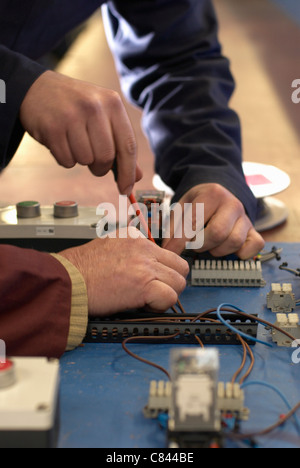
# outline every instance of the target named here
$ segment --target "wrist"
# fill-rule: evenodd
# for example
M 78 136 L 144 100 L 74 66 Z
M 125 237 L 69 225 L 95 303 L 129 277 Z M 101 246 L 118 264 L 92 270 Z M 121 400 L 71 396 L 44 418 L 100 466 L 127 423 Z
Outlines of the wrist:
M 66 269 L 70 277 L 72 288 L 71 299 L 69 332 L 66 350 L 67 351 L 71 350 L 80 345 L 84 338 L 86 333 L 88 320 L 88 299 L 86 285 L 83 277 L 80 272 L 72 262 L 71 262 L 62 255 L 58 254 L 53 254 L 51 255 L 62 264 Z

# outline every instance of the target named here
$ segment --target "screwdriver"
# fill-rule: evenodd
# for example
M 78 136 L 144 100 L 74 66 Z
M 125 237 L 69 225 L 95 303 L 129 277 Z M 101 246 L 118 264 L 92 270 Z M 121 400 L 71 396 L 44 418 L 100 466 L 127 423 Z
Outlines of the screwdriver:
M 149 226 L 146 221 L 140 209 L 139 209 L 137 201 L 134 195 L 132 194 L 128 197 L 129 199 L 131 204 L 134 208 L 136 212 L 137 217 L 139 218 L 142 225 L 145 231 L 148 235 L 149 240 L 151 240 L 154 244 L 155 242 L 155 240 L 154 240 L 150 230 Z
M 132 206 L 134 207 L 136 214 L 140 220 L 141 223 L 145 231 L 148 235 L 149 240 L 156 244 L 154 239 L 151 233 L 151 231 L 140 209 L 139 208 L 137 201 L 134 195 L 135 194 L 129 194 L 128 198 Z M 117 161 L 115 159 L 114 164 L 112 170 L 114 174 L 115 179 L 117 182 L 118 172 L 117 165 Z M 186 312 L 179 299 L 179 297 L 177 303 L 177 304 L 183 314 L 187 313 Z M 172 309 L 176 314 L 178 313 L 174 306 L 173 305 Z
M 140 221 L 148 235 L 149 240 L 155 243 L 155 241 L 152 235 L 148 225 L 141 211 L 138 207 L 138 204 L 134 195 L 132 194 L 128 197 L 130 201 L 136 212 L 136 215 L 139 217 Z M 187 313 L 186 312 L 179 299 L 178 297 L 177 304 L 183 314 Z M 178 313 L 174 306 L 173 305 L 172 309 L 176 314 Z

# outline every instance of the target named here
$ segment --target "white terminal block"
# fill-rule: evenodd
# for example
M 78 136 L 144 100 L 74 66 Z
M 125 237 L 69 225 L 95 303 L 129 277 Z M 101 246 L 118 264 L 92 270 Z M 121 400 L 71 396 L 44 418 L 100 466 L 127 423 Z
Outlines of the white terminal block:
M 233 383 L 229 382 L 225 383 L 220 381 L 218 384 L 218 408 L 222 413 L 227 414 L 232 414 L 236 416 L 240 420 L 248 420 L 249 416 L 249 411 L 244 405 L 245 396 L 243 391 L 238 383 Z
M 281 313 L 276 314 L 276 319 L 275 326 L 283 330 L 292 336 L 296 340 L 300 340 L 300 327 L 299 318 L 298 314 L 294 313 L 287 314 Z M 273 328 L 272 331 L 272 338 L 273 342 L 277 343 L 278 346 L 285 347 L 291 347 L 293 340 L 284 334 L 277 330 Z
M 219 382 L 217 390 L 217 408 L 222 416 L 226 416 L 229 414 L 241 421 L 245 421 L 249 419 L 250 410 L 245 407 L 245 396 L 244 392 L 241 388 L 239 383 L 223 382 Z M 156 381 L 152 381 L 150 384 L 148 404 L 144 409 L 144 417 L 155 419 L 162 413 L 167 414 L 169 413 L 171 406 L 172 386 L 172 382 Z M 203 392 L 203 388 L 201 385 L 201 389 Z
M 266 283 L 262 276 L 262 271 L 261 262 L 257 261 L 228 260 L 195 260 L 193 267 L 192 265 L 191 280 L 192 286 L 202 286 L 215 287 L 219 286 L 232 287 L 263 287 Z
M 157 418 L 159 414 L 164 413 L 168 413 L 170 409 L 171 398 L 172 386 L 171 382 L 167 381 L 168 382 L 162 381 L 151 381 L 150 385 L 148 405 L 144 409 L 144 416 L 147 418 Z
M 291 312 L 295 309 L 296 305 L 296 301 L 295 296 L 292 289 L 292 284 L 288 283 L 283 283 L 282 285 L 278 283 L 272 283 L 271 287 L 271 291 L 267 295 L 267 306 L 272 312 L 277 313 L 287 313 Z
M 299 319 L 298 314 L 293 313 L 289 314 L 279 313 L 276 316 L 277 320 L 276 323 L 280 328 L 284 328 L 289 327 L 292 329 L 297 329 L 297 328 L 299 325 Z
M 59 360 L 49 360 L 45 358 L 10 358 L 14 368 L 14 379 L 9 384 L 0 389 L 0 448 L 53 448 L 56 442 L 58 423 L 58 403 L 59 381 Z

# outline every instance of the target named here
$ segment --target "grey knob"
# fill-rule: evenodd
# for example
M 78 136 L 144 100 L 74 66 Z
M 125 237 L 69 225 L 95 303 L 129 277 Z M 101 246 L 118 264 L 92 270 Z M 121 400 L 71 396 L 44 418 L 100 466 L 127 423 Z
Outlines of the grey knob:
M 76 202 L 70 201 L 62 201 L 54 204 L 54 217 L 59 218 L 73 218 L 78 217 L 79 213 L 78 212 L 78 205 Z
M 18 203 L 16 207 L 17 211 L 17 217 L 20 218 L 36 218 L 41 216 L 41 211 L 39 202 L 35 201 L 24 201 L 19 203 Z

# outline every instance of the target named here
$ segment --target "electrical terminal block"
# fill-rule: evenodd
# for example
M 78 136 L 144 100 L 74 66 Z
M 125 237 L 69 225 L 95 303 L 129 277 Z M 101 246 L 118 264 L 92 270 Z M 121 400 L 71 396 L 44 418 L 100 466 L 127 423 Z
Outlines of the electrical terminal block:
M 291 312 L 295 309 L 296 305 L 295 295 L 293 293 L 292 288 L 292 284 L 288 283 L 281 284 L 277 283 L 273 283 L 271 286 L 271 291 L 267 295 L 267 308 L 272 310 L 272 312 L 277 313 L 287 313 Z
M 262 267 L 260 261 L 224 260 L 200 260 L 198 259 L 194 261 L 191 273 L 191 286 L 206 286 L 215 287 L 219 286 L 232 287 L 262 287 L 266 285 L 266 283 L 262 276 Z
M 289 314 L 279 313 L 276 315 L 276 319 L 275 326 L 276 326 L 288 333 L 296 339 L 294 340 L 300 340 L 300 327 L 299 318 L 298 314 L 293 313 Z M 277 343 L 278 346 L 285 347 L 291 347 L 293 342 L 292 340 L 278 330 L 273 327 L 272 334 L 272 338 L 273 342 Z
M 230 383 L 218 382 L 218 398 L 217 407 L 221 414 L 222 415 L 233 415 L 236 419 L 246 421 L 249 417 L 249 410 L 244 405 L 245 396 L 243 391 L 238 383 Z M 144 410 L 144 416 L 148 419 L 157 419 L 160 414 L 168 414 L 170 410 L 172 386 L 171 382 L 159 381 L 151 381 L 150 386 L 148 403 Z
M 249 410 L 244 405 L 245 396 L 243 391 L 238 383 L 234 383 L 228 382 L 229 383 L 219 382 L 218 387 L 218 409 L 220 410 L 221 414 L 226 416 L 230 414 L 237 418 L 239 420 L 244 421 L 248 420 L 249 416 Z
M 171 395 L 172 388 L 171 386 L 171 382 L 159 381 L 151 381 L 150 385 L 149 396 L 149 400 L 147 405 L 144 409 L 144 416 L 149 419 L 156 419 L 159 415 L 164 413 L 168 413 L 170 409 Z
M 165 192 L 156 190 L 140 190 L 136 192 L 136 200 L 139 205 L 145 205 L 145 211 L 143 214 L 148 224 L 149 229 L 153 237 L 158 244 L 160 244 L 162 240 L 166 214 L 166 206 L 164 205 L 165 197 Z M 148 234 L 144 232 L 145 236 Z
M 118 314 L 108 319 L 98 318 L 90 318 L 88 325 L 87 332 L 84 342 L 89 343 L 95 342 L 100 343 L 121 343 L 129 337 L 137 343 L 144 336 L 153 337 L 149 343 L 154 343 L 161 342 L 162 336 L 165 343 L 182 344 L 197 344 L 196 335 L 204 344 L 215 345 L 236 345 L 241 346 L 240 340 L 232 333 L 228 333 L 228 326 L 219 322 L 217 315 L 213 313 L 203 320 L 196 320 L 197 315 L 192 319 L 187 319 L 184 314 L 180 316 L 174 313 L 168 313 L 164 314 L 164 322 L 160 314 L 144 312 L 140 311 L 129 311 L 125 314 Z M 257 338 L 258 324 L 256 318 L 250 319 L 241 317 L 240 315 L 231 313 L 223 313 L 222 315 L 226 322 L 253 338 Z M 253 345 L 254 341 L 246 339 L 249 344 Z M 210 319 L 214 319 L 213 323 Z

